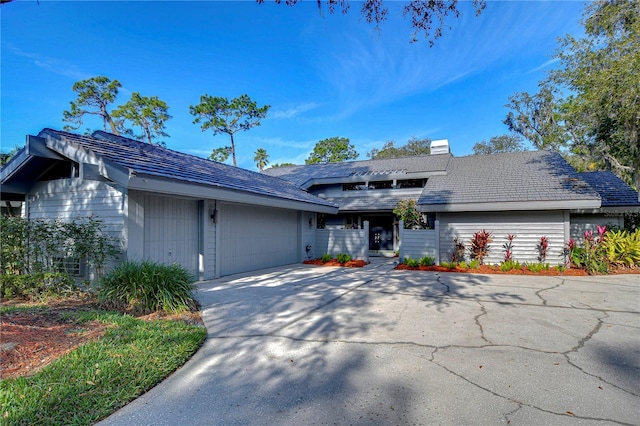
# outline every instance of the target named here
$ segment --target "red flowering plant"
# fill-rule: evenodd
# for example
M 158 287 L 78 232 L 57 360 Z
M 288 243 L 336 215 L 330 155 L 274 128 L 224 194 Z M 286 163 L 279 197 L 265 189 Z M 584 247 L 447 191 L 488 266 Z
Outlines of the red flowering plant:
M 549 242 L 547 237 L 546 236 L 542 236 L 537 246 L 538 254 L 538 261 L 544 263 L 546 260 L 548 249 Z
M 512 249 L 513 241 L 517 235 L 509 234 L 506 236 L 507 242 L 503 244 L 504 252 L 504 260 L 505 262 L 513 260 L 512 257 Z
M 491 233 L 483 229 L 482 231 L 474 233 L 474 234 L 470 241 L 470 250 L 472 258 L 479 261 L 482 265 L 484 257 L 488 254 L 490 249 L 490 245 L 493 241 L 493 237 Z

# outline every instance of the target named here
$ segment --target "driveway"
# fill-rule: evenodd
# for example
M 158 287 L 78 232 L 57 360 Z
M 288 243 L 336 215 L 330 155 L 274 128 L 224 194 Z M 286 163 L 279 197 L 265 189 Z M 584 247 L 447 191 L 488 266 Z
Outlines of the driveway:
M 362 270 L 294 265 L 200 283 L 198 291 L 209 336 L 204 345 L 185 366 L 147 393 L 101 423 L 105 425 L 259 425 L 348 424 L 415 425 L 440 424 L 640 424 L 640 277 L 634 275 L 587 277 L 542 277 L 394 271 L 390 260 L 375 260 Z

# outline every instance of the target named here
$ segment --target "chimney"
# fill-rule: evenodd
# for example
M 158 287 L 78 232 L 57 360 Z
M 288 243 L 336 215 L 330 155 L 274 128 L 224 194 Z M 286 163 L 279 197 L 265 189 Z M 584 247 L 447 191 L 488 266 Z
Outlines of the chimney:
M 437 140 L 431 141 L 430 146 L 430 154 L 434 155 L 439 154 L 450 154 L 449 143 L 447 139 L 442 139 L 444 140 Z

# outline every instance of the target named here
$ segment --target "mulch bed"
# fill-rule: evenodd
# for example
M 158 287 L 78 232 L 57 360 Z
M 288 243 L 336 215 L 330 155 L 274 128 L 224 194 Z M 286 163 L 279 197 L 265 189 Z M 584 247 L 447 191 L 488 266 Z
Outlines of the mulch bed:
M 311 260 L 307 260 L 303 261 L 304 264 L 324 266 L 343 267 L 363 267 L 368 264 L 368 263 L 363 260 L 353 260 L 343 263 L 341 263 L 334 259 L 326 262 L 324 262 L 320 259 L 313 259 Z
M 403 264 L 398 264 L 395 269 L 400 270 L 411 270 L 460 273 L 489 274 L 514 275 L 558 276 L 588 276 L 587 270 L 575 268 L 568 268 L 561 272 L 552 268 L 548 270 L 542 270 L 538 272 L 533 272 L 526 269 L 513 269 L 510 271 L 500 271 L 499 266 L 495 265 L 481 265 L 476 269 L 465 269 L 460 267 L 452 268 L 441 266 L 425 266 L 413 267 Z M 609 272 L 609 274 L 640 274 L 640 268 L 637 267 L 631 268 L 622 267 L 624 268 L 616 268 Z

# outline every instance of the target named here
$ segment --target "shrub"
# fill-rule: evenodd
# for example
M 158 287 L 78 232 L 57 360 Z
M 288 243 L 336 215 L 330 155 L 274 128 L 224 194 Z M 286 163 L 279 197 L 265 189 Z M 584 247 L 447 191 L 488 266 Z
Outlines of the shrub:
M 616 265 L 629 266 L 640 265 L 640 228 L 634 232 L 622 231 L 608 231 L 602 240 L 601 245 L 602 254 L 605 256 L 609 264 Z
M 419 265 L 419 261 L 415 259 L 411 258 L 405 258 L 403 263 L 410 267 L 415 268 L 417 268 Z
M 523 266 L 517 261 L 511 260 L 506 260 L 501 264 L 499 268 L 501 272 L 506 272 L 510 271 L 514 269 L 519 269 Z
M 470 249 L 472 258 L 478 260 L 482 264 L 485 256 L 489 253 L 490 247 L 489 245 L 492 243 L 493 239 L 492 234 L 483 229 L 483 230 L 475 233 L 470 241 Z
M 334 257 L 330 254 L 323 254 L 321 257 L 321 261 L 324 263 L 331 261 L 333 258 Z
M 547 256 L 548 250 L 548 246 L 549 242 L 547 237 L 546 236 L 542 236 L 536 248 L 538 251 L 538 260 L 541 262 L 545 262 Z
M 343 264 L 350 261 L 352 259 L 350 255 L 348 254 L 340 253 L 336 255 L 336 258 L 339 263 Z
M 459 262 L 464 260 L 464 256 L 466 248 L 465 247 L 464 243 L 458 240 L 458 236 L 453 239 L 454 245 L 454 251 L 452 252 L 451 259 L 452 262 Z
M 480 263 L 478 260 L 472 260 L 469 264 L 469 268 L 472 269 L 479 269 Z
M 459 267 L 465 269 L 469 269 L 467 262 L 463 261 L 458 264 Z
M 543 270 L 549 270 L 550 268 L 549 264 L 540 262 L 541 263 L 532 263 L 527 265 L 527 269 L 533 273 L 537 273 Z
M 435 260 L 433 257 L 427 256 L 423 256 L 425 257 L 420 258 L 419 263 L 422 266 L 431 266 L 435 264 Z
M 100 281 L 98 289 L 98 298 L 104 306 L 123 311 L 133 310 L 134 312 L 147 313 L 163 310 L 167 312 L 181 312 L 196 309 L 197 304 L 191 292 L 195 287 L 193 278 L 185 268 L 177 264 L 163 265 L 147 260 L 142 262 L 130 261 L 124 262 L 110 272 Z
M 566 269 L 567 268 L 563 265 L 557 265 L 556 267 L 555 265 L 555 270 L 560 273 L 564 272 Z
M 441 266 L 451 269 L 455 269 L 457 266 L 458 265 L 457 262 L 451 261 L 453 262 L 448 262 L 444 261 L 446 262 L 441 262 Z
M 77 290 L 74 281 L 65 273 L 60 273 L 41 272 L 37 273 L 23 275 L 5 274 L 0 275 L 0 296 L 4 298 L 22 298 L 31 300 L 35 300 L 50 297 L 56 297 L 69 295 Z
M 507 241 L 504 245 L 503 243 L 504 255 L 504 262 L 512 260 L 512 251 L 513 241 L 517 235 L 509 234 L 506 236 Z

